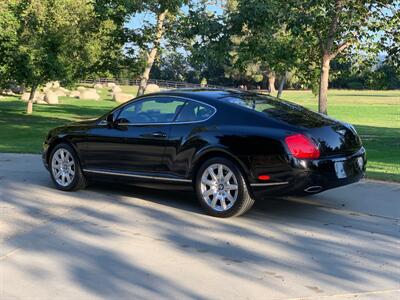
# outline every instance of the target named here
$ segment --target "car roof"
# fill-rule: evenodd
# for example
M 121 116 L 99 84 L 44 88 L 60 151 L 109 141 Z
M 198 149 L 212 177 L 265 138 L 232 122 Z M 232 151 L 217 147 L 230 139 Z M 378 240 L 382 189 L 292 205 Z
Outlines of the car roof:
M 192 88 L 178 89 L 166 90 L 162 91 L 152 94 L 147 95 L 169 95 L 185 97 L 200 100 L 208 99 L 209 100 L 219 100 L 223 98 L 244 95 L 253 95 L 257 94 L 253 92 L 243 91 L 238 89 L 222 88 L 195 88 L 197 89 Z

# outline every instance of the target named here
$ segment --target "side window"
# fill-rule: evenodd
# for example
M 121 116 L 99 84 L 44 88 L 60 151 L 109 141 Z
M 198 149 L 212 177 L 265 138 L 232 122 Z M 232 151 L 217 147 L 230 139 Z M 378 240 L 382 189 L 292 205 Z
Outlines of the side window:
M 175 121 L 178 122 L 185 122 L 200 121 L 205 120 L 211 116 L 214 112 L 215 109 L 197 102 L 191 101 L 187 101 L 187 102 L 180 112 Z
M 176 114 L 184 105 L 185 101 L 168 97 L 164 98 L 160 97 L 161 98 L 153 98 L 134 102 L 124 107 L 120 113 L 117 119 L 117 123 L 128 123 L 132 124 L 151 123 L 165 123 L 172 122 Z

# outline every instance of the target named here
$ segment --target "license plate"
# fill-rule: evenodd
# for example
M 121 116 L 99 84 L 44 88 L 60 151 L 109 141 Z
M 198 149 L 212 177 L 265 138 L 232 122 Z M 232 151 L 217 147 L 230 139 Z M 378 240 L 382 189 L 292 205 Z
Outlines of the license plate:
M 342 179 L 347 177 L 346 170 L 345 172 L 344 162 L 335 162 L 335 164 L 334 164 L 337 177 L 337 178 Z

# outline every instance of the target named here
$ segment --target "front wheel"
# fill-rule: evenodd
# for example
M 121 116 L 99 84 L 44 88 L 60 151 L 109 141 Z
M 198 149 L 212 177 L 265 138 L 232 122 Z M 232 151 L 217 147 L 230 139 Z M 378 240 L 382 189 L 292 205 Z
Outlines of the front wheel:
M 51 177 L 54 183 L 58 189 L 65 191 L 73 191 L 84 188 L 86 185 L 86 181 L 82 173 L 77 155 L 76 156 L 75 152 L 72 147 L 65 143 L 61 143 L 54 147 L 51 153 L 49 161 Z
M 197 196 L 203 208 L 212 216 L 225 218 L 242 215 L 253 206 L 254 200 L 249 193 L 246 182 L 239 168 L 229 160 L 221 157 L 209 159 L 200 167 L 196 177 L 196 190 Z

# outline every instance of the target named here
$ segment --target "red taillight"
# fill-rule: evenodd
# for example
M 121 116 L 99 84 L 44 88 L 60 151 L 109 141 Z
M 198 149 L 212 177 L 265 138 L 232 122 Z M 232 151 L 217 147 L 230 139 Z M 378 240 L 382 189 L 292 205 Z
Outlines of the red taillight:
M 307 137 L 301 134 L 294 134 L 296 135 L 292 135 L 285 138 L 285 141 L 289 149 L 289 150 L 294 157 L 301 159 L 315 159 L 319 158 L 320 154 L 318 147 L 314 144 L 314 142 Z
M 260 180 L 262 180 L 266 181 L 270 179 L 270 176 L 266 175 L 262 175 L 258 176 L 259 181 Z

